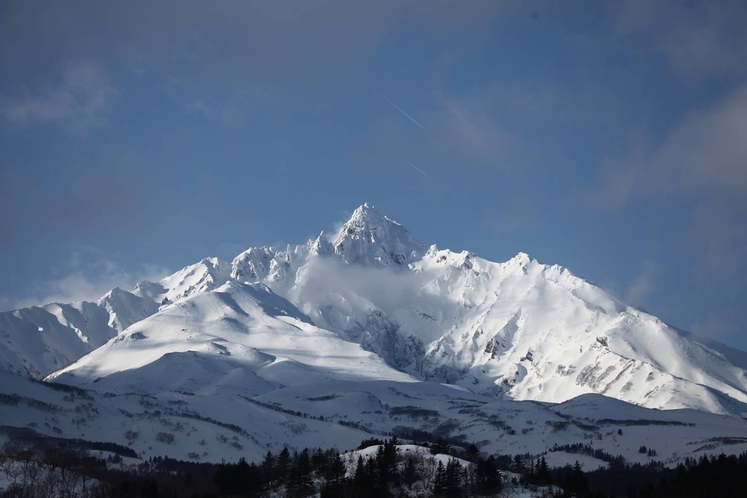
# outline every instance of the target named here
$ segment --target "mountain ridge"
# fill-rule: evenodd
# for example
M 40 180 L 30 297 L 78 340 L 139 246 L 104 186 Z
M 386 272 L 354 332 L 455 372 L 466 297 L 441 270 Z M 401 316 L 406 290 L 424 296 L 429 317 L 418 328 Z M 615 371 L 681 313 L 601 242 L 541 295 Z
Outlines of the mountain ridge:
M 418 379 L 455 384 L 479 394 L 559 403 L 585 393 L 598 393 L 652 408 L 691 408 L 740 416 L 747 414 L 747 374 L 740 351 L 672 328 L 652 315 L 632 307 L 559 265 L 546 266 L 522 251 L 504 263 L 493 263 L 467 251 L 457 253 L 420 243 L 400 224 L 389 219 L 368 203 L 357 208 L 331 241 L 322 234 L 314 240 L 282 250 L 272 247 L 251 247 L 229 262 L 208 257 L 157 282 L 142 282 L 131 292 L 115 291 L 122 301 L 150 300 L 157 309 L 133 310 L 131 304 L 99 313 L 115 325 L 99 336 L 112 343 L 129 328 L 166 312 L 197 295 L 214 293 L 229 283 L 266 286 L 267 290 L 300 311 L 313 325 L 378 356 L 390 367 Z M 32 371 L 37 376 L 52 374 L 42 368 L 65 367 L 67 373 L 79 368 L 59 363 L 80 360 L 71 353 L 59 358 L 57 364 L 37 360 Z M 3 361 L 13 356 L 6 349 Z

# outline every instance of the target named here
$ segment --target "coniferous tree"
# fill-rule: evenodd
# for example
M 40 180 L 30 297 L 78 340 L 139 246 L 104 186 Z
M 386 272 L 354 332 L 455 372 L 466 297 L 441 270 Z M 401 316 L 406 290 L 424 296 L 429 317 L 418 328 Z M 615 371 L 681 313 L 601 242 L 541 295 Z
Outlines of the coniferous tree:
M 222 495 L 251 497 L 260 492 L 262 488 L 262 481 L 259 469 L 254 463 L 249 464 L 242 456 L 238 463 L 232 465 L 228 464 L 223 464 L 219 466 L 214 479 Z
M 397 470 L 397 447 L 398 442 L 396 437 L 386 442 L 380 447 L 376 457 L 378 470 L 379 483 L 379 487 L 386 490 L 390 483 L 395 484 L 399 476 Z
M 402 482 L 409 487 L 413 485 L 419 479 L 415 458 L 411 456 L 406 459 L 406 460 L 403 472 Z
M 580 463 L 577 459 L 566 479 L 565 484 L 565 488 L 569 491 L 580 494 L 588 493 L 588 481 Z
M 325 482 L 325 487 L 335 491 L 341 489 L 346 480 L 346 468 L 342 460 L 336 450 L 326 452 L 326 467 L 323 474 Z
M 296 453 L 293 457 L 288 479 L 288 496 L 295 497 L 303 497 L 309 495 L 313 489 L 312 468 L 309 449 L 305 449 L 300 453 Z
M 272 487 L 276 485 L 277 479 L 276 475 L 277 471 L 276 466 L 277 458 L 269 451 L 268 451 L 260 467 L 262 473 L 268 486 Z
M 479 450 L 476 446 L 475 444 L 470 444 L 466 451 L 468 459 L 474 463 L 477 459 L 479 455 Z
M 320 448 L 316 448 L 311 454 L 311 463 L 313 471 L 319 474 L 323 474 L 327 464 L 327 460 L 326 453 Z
M 439 460 L 431 491 L 433 496 L 436 498 L 441 498 L 445 497 L 446 490 L 447 486 L 446 477 L 446 470 L 442 462 Z
M 458 498 L 462 496 L 464 477 L 464 470 L 461 464 L 455 459 L 450 459 L 445 467 L 441 461 L 439 461 L 432 489 L 433 496 L 439 498 Z
M 551 477 L 549 467 L 544 456 L 542 456 L 539 461 L 537 468 L 536 476 L 538 482 L 542 484 L 546 484 L 551 482 Z
M 443 437 L 439 437 L 436 442 L 432 443 L 430 450 L 431 454 L 435 455 L 441 453 L 448 453 L 449 449 L 449 446 L 447 442 Z
M 143 498 L 159 498 L 159 492 L 157 482 L 153 479 L 146 479 L 141 488 L 140 496 Z
M 375 494 L 377 482 L 375 469 L 373 459 L 364 460 L 362 456 L 359 456 L 353 481 L 353 496 L 357 496 L 363 498 L 376 496 Z
M 287 447 L 284 447 L 282 451 L 279 454 L 276 460 L 276 468 L 275 477 L 276 481 L 281 483 L 287 480 L 291 464 L 291 456 L 289 451 Z
M 501 490 L 502 484 L 501 474 L 498 469 L 495 457 L 491 455 L 486 460 L 479 459 L 475 467 L 475 487 L 478 494 L 488 495 L 496 493 Z
M 450 459 L 446 466 L 445 479 L 445 484 L 446 484 L 444 497 L 448 498 L 458 498 L 462 495 L 463 473 L 463 466 L 455 459 Z

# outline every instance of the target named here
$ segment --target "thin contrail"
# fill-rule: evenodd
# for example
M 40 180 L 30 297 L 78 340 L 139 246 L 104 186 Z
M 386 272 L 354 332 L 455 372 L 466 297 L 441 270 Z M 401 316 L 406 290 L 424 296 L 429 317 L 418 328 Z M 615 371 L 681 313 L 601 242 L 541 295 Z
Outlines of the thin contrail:
M 419 127 L 425 131 L 425 128 L 411 116 L 381 93 L 369 84 L 369 88 L 373 91 L 388 103 L 391 105 L 406 117 Z
M 424 175 L 424 176 L 428 176 L 425 172 L 410 162 L 407 162 L 408 166 L 409 165 L 417 171 Z

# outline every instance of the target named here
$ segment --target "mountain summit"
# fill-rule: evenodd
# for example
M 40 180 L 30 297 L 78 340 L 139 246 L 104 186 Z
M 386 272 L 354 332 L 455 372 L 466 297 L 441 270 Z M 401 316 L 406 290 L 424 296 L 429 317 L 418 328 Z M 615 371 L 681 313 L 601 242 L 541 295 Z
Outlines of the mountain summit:
M 230 263 L 209 257 L 156 283 L 142 282 L 131 292 L 117 290 L 98 302 L 47 306 L 0 313 L 0 360 L 5 368 L 91 388 L 102 385 L 113 391 L 183 389 L 189 379 L 191 392 L 210 388 L 220 371 L 230 386 L 254 385 L 263 390 L 272 385 L 296 385 L 303 379 L 397 379 L 402 382 L 431 381 L 453 385 L 492 398 L 561 402 L 592 392 L 657 409 L 689 408 L 739 416 L 747 415 L 747 357 L 721 344 L 678 331 L 649 314 L 628 305 L 562 267 L 542 264 L 523 252 L 503 263 L 491 262 L 467 251 L 456 252 L 422 244 L 398 223 L 386 217 L 368 203 L 356 209 L 331 243 L 323 234 L 307 243 L 285 248 L 255 247 L 242 252 Z M 199 351 L 199 369 L 170 380 L 159 373 L 159 383 L 148 384 L 146 373 L 185 367 Z M 254 376 L 248 385 L 235 379 Z
M 355 263 L 369 266 L 382 267 L 393 265 L 405 266 L 409 263 L 420 258 L 425 252 L 425 246 L 414 238 L 405 227 L 381 214 L 376 208 L 366 203 L 355 210 L 349 220 L 342 226 L 332 244 L 336 253 L 349 263 Z

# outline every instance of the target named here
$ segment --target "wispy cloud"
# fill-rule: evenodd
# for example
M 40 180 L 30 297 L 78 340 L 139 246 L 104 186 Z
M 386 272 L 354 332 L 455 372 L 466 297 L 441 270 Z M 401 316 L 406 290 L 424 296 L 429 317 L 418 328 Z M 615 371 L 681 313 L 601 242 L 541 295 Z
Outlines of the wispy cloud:
M 747 125 L 743 119 L 747 112 L 747 86 L 743 86 L 712 107 L 691 112 L 680 123 L 673 127 L 658 146 L 641 151 L 628 158 L 611 160 L 596 198 L 600 202 L 611 202 L 622 205 L 635 195 L 651 196 L 672 195 L 700 196 L 707 195 L 719 195 L 744 196 L 747 192 Z
M 625 296 L 626 301 L 634 305 L 639 306 L 655 291 L 655 281 L 658 271 L 658 266 L 654 261 L 646 259 L 642 262 L 640 271 L 630 283 L 627 289 Z
M 27 89 L 15 95 L 0 95 L 0 116 L 14 125 L 24 127 L 40 124 L 61 124 L 76 132 L 81 132 L 104 125 L 107 116 L 119 96 L 119 92 L 110 82 L 105 72 L 101 67 L 90 63 L 81 62 L 66 66 L 60 80 L 43 88 Z
M 745 74 L 747 70 L 743 62 L 747 56 L 747 32 L 744 28 L 744 21 L 747 17 L 747 3 L 729 0 L 713 0 L 706 2 L 683 2 L 676 0 L 662 0 L 654 2 L 646 0 L 624 0 L 611 3 L 610 15 L 618 33 L 622 35 L 627 49 L 638 46 L 664 55 L 672 68 L 679 74 L 695 80 L 726 74 Z
M 134 62 L 141 66 L 157 67 L 173 75 L 217 89 L 231 91 L 257 83 L 282 93 L 298 94 L 301 88 L 358 71 L 367 65 L 367 55 L 383 43 L 394 29 L 405 22 L 415 22 L 445 35 L 484 32 L 507 8 L 508 2 L 492 0 L 474 0 L 467 9 L 459 2 L 444 0 L 409 2 L 386 0 L 371 3 L 334 0 L 314 4 L 304 1 L 270 2 L 204 2 L 192 0 L 167 0 L 156 3 L 138 1 L 115 4 L 71 0 L 62 4 L 41 9 L 25 3 L 11 3 L 0 18 L 0 47 L 12 47 L 7 50 L 17 66 L 40 66 L 71 55 L 96 53 L 116 56 L 122 62 Z
M 126 267 L 114 257 L 106 255 L 94 247 L 78 247 L 70 252 L 67 261 L 60 262 L 52 271 L 58 275 L 46 280 L 32 283 L 25 291 L 25 297 L 20 298 L 0 297 L 0 304 L 6 309 L 11 309 L 55 302 L 66 303 L 85 300 L 90 301 L 96 300 L 116 286 L 127 290 L 133 288 L 136 283 L 143 280 L 157 281 L 170 273 L 168 269 L 157 265 L 141 265 L 131 268 Z
M 747 193 L 747 137 L 747 126 L 743 118 L 747 112 L 747 86 L 743 86 L 712 107 L 691 112 L 678 124 L 671 129 L 660 145 L 630 158 L 616 160 L 606 171 L 599 200 L 612 199 L 617 203 L 623 203 L 638 192 L 651 195 L 670 194 L 697 195 L 707 193 L 734 194 L 741 195 Z
M 698 271 L 700 276 L 716 275 L 722 277 L 724 271 L 733 271 L 747 255 L 747 235 L 744 228 L 747 222 L 747 126 L 743 118 L 747 113 L 747 86 L 743 86 L 709 108 L 692 111 L 670 130 L 658 145 L 641 147 L 628 158 L 613 158 L 603 170 L 602 181 L 588 195 L 596 205 L 616 209 L 636 200 L 655 202 L 676 199 L 694 202 L 695 206 L 690 221 L 690 239 L 704 257 L 703 266 Z
M 747 113 L 747 86 L 743 86 L 712 108 L 693 112 L 669 133 L 663 144 L 654 153 L 649 164 L 650 178 L 655 182 L 656 188 L 681 193 L 723 193 L 741 195 L 747 194 L 747 124 L 743 118 Z

